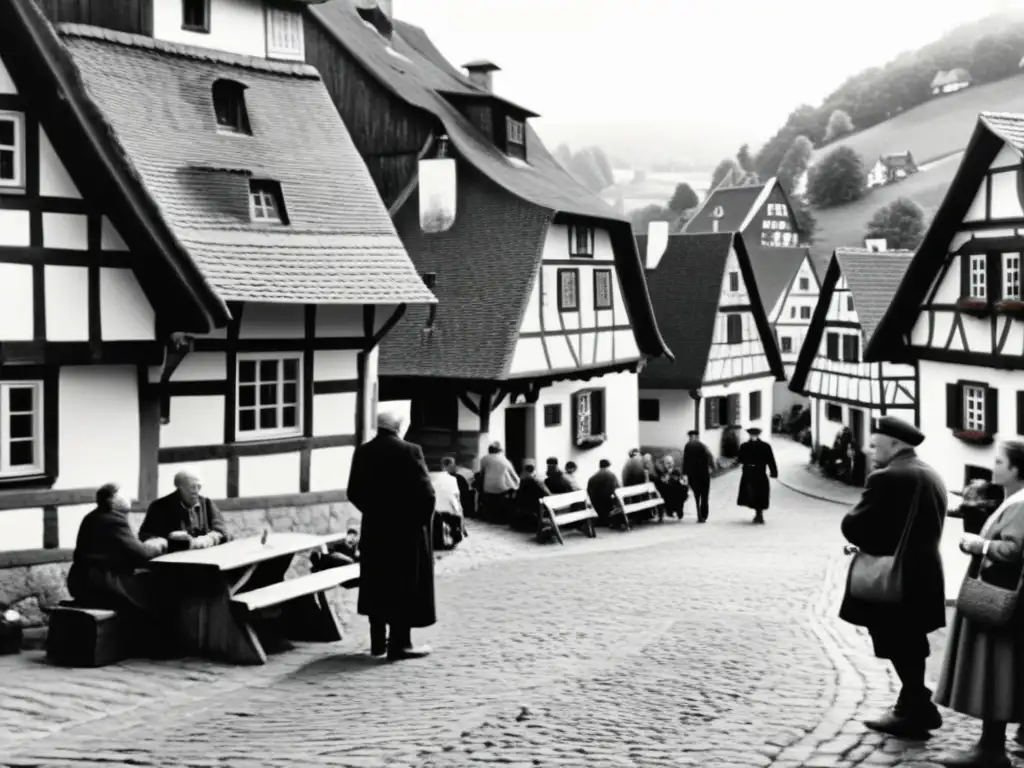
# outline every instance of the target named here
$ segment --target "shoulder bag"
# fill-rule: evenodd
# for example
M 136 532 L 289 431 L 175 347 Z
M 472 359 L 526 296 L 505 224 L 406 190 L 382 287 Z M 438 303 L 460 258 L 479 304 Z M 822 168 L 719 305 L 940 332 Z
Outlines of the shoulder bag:
M 982 580 L 980 573 L 984 558 L 979 555 L 975 557 L 971 567 L 964 578 L 956 603 L 957 612 L 965 618 L 984 626 L 1000 629 L 1009 626 L 1016 618 L 1019 598 L 1024 582 L 1024 569 L 1023 567 L 1016 588 L 1009 589 L 992 584 Z
M 850 596 L 868 603 L 889 605 L 901 603 L 904 596 L 902 567 L 904 554 L 912 527 L 919 508 L 920 484 L 918 484 L 906 522 L 896 549 L 893 555 L 871 555 L 858 550 L 850 566 L 848 586 Z

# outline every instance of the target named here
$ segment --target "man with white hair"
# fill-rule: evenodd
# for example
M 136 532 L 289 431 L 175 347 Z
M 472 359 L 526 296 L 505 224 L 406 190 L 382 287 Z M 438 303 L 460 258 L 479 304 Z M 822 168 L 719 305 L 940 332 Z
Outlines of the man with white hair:
M 360 549 L 361 562 L 358 612 L 370 618 L 371 654 L 397 660 L 421 657 L 431 652 L 428 646 L 417 647 L 412 644 L 411 629 L 431 626 L 436 622 L 432 536 L 432 522 L 435 506 L 435 494 L 421 448 L 402 439 L 402 417 L 382 411 L 378 416 L 377 435 L 370 441 L 356 448 L 352 461 L 347 491 L 349 500 L 362 512 Z
M 223 517 L 214 502 L 199 493 L 202 487 L 197 475 L 189 470 L 181 470 L 173 477 L 176 491 L 153 502 L 149 507 L 138 536 L 145 542 L 152 539 L 167 540 L 171 533 L 181 531 L 191 535 L 190 549 L 213 547 L 230 539 Z

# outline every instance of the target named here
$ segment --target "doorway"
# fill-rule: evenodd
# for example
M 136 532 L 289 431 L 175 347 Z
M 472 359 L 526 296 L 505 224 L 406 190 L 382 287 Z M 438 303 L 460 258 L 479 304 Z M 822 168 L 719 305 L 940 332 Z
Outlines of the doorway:
M 849 427 L 852 433 L 853 439 L 856 446 L 859 450 L 863 451 L 865 447 L 865 442 L 864 427 L 865 423 L 863 410 L 851 407 L 849 410 L 850 418 Z
M 509 407 L 505 409 L 505 454 L 514 467 L 517 473 L 521 473 L 524 460 L 531 456 L 530 452 L 532 448 L 531 442 L 533 407 Z

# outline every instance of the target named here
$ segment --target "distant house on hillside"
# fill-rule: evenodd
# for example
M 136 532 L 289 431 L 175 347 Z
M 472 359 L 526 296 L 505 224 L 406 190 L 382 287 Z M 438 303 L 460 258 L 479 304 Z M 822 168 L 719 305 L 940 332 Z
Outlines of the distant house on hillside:
M 965 89 L 973 83 L 970 73 L 966 69 L 960 68 L 956 68 L 948 71 L 938 71 L 932 81 L 931 86 L 933 96 L 953 93 Z
M 910 150 L 902 153 L 893 153 L 881 155 L 869 172 L 867 184 L 869 188 L 893 183 L 901 180 L 918 171 Z

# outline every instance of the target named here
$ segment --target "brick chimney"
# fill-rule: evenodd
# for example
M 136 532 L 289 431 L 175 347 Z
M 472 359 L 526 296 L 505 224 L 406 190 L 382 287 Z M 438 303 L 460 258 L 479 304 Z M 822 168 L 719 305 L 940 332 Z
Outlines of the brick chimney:
M 493 93 L 493 71 L 500 71 L 500 68 L 492 62 L 485 60 L 476 60 L 462 65 L 467 72 L 471 82 L 478 87 L 489 92 Z

